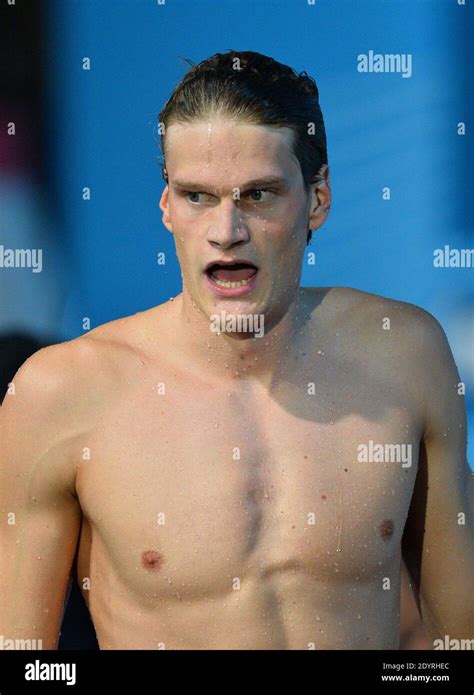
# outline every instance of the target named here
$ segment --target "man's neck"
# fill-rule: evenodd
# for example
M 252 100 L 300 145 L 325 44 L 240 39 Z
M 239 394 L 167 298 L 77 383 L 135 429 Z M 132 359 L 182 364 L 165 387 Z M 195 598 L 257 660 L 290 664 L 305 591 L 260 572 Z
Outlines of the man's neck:
M 291 356 L 295 354 L 303 343 L 302 337 L 309 317 L 308 305 L 304 288 L 299 288 L 287 310 L 272 322 L 264 321 L 264 332 L 260 338 L 253 332 L 233 332 L 225 322 L 221 323 L 219 332 L 215 332 L 216 327 L 205 313 L 197 307 L 185 291 L 178 297 L 176 307 L 180 337 L 180 351 L 202 374 L 211 373 L 213 378 L 238 382 L 256 380 L 265 386 L 269 386 L 274 382 L 276 375 L 282 373 Z M 234 316 L 224 312 L 216 312 L 218 317 Z

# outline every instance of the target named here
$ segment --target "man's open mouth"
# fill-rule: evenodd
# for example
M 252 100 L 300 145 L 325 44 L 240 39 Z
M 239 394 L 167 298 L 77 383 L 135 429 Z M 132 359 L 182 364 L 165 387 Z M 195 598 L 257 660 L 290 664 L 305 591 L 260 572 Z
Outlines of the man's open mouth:
M 258 268 L 250 263 L 240 262 L 229 264 L 223 264 L 215 263 L 211 265 L 206 269 L 206 273 L 213 282 L 220 287 L 225 288 L 237 288 L 247 286 L 252 278 L 256 275 Z

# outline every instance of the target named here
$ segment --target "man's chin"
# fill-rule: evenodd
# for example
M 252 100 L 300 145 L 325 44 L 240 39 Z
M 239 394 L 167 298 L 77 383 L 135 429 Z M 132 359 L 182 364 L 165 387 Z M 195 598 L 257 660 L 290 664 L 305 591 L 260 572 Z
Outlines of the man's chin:
M 261 323 L 273 313 L 270 308 L 268 295 L 264 295 L 262 285 L 256 285 L 255 290 L 236 295 L 230 295 L 212 292 L 209 288 L 206 277 L 194 288 L 194 292 L 186 292 L 192 303 L 210 322 L 218 315 L 221 322 L 227 321 L 227 332 L 232 333 L 233 317 L 236 317 L 234 325 L 243 326 L 244 330 L 235 329 L 237 339 L 240 334 L 248 333 L 245 329 L 245 318 L 238 317 L 247 317 L 248 326 L 256 326 L 259 333 Z

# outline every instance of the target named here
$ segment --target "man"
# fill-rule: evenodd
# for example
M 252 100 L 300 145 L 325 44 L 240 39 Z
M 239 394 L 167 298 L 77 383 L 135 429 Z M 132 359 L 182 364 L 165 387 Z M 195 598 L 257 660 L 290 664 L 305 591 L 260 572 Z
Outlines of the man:
M 79 535 L 79 578 L 102 649 L 398 649 L 399 643 L 400 572 L 403 555 L 416 584 L 422 618 L 431 637 L 474 638 L 474 535 L 467 490 L 469 471 L 465 457 L 465 416 L 457 372 L 445 336 L 436 321 L 420 308 L 347 288 L 300 288 L 300 277 L 306 239 L 326 221 L 331 201 L 324 129 L 315 81 L 256 52 L 218 54 L 189 70 L 162 112 L 165 189 L 160 202 L 164 225 L 174 236 L 183 279 L 183 293 L 167 303 L 100 327 L 81 338 L 40 351 L 20 369 L 1 410 L 3 597 L 0 629 L 8 638 L 42 638 L 44 648 L 55 648 L 68 574 Z

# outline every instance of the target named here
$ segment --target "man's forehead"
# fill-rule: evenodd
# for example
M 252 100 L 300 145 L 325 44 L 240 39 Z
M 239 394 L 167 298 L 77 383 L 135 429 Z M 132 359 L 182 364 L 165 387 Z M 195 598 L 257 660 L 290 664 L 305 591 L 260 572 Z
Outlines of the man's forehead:
M 257 140 L 263 137 L 274 139 L 291 139 L 292 133 L 292 129 L 284 126 L 277 126 L 269 124 L 259 124 L 220 117 L 206 120 L 195 120 L 188 122 L 174 122 L 167 126 L 166 131 L 166 139 L 169 136 L 181 139 L 187 136 L 192 137 L 201 136 L 207 138 L 217 135 L 228 136 L 232 138 L 241 137 L 245 138 L 254 135 Z
M 292 150 L 293 132 L 287 128 L 279 128 L 263 125 L 241 124 L 228 123 L 221 121 L 210 121 L 185 124 L 173 124 L 168 127 L 166 133 L 166 150 L 167 156 L 175 153 L 181 156 L 201 158 L 205 155 L 216 156 L 223 158 L 264 158 L 286 157 L 290 155 Z
M 166 155 L 168 173 L 177 187 L 190 188 L 192 183 L 203 182 L 207 174 L 214 180 L 215 174 L 233 180 L 236 186 L 243 187 L 253 180 L 283 185 L 295 166 L 299 166 L 292 149 L 292 131 L 286 128 L 268 130 L 266 126 L 256 126 L 247 124 L 235 125 L 210 121 L 191 124 L 174 124 L 167 130 Z

